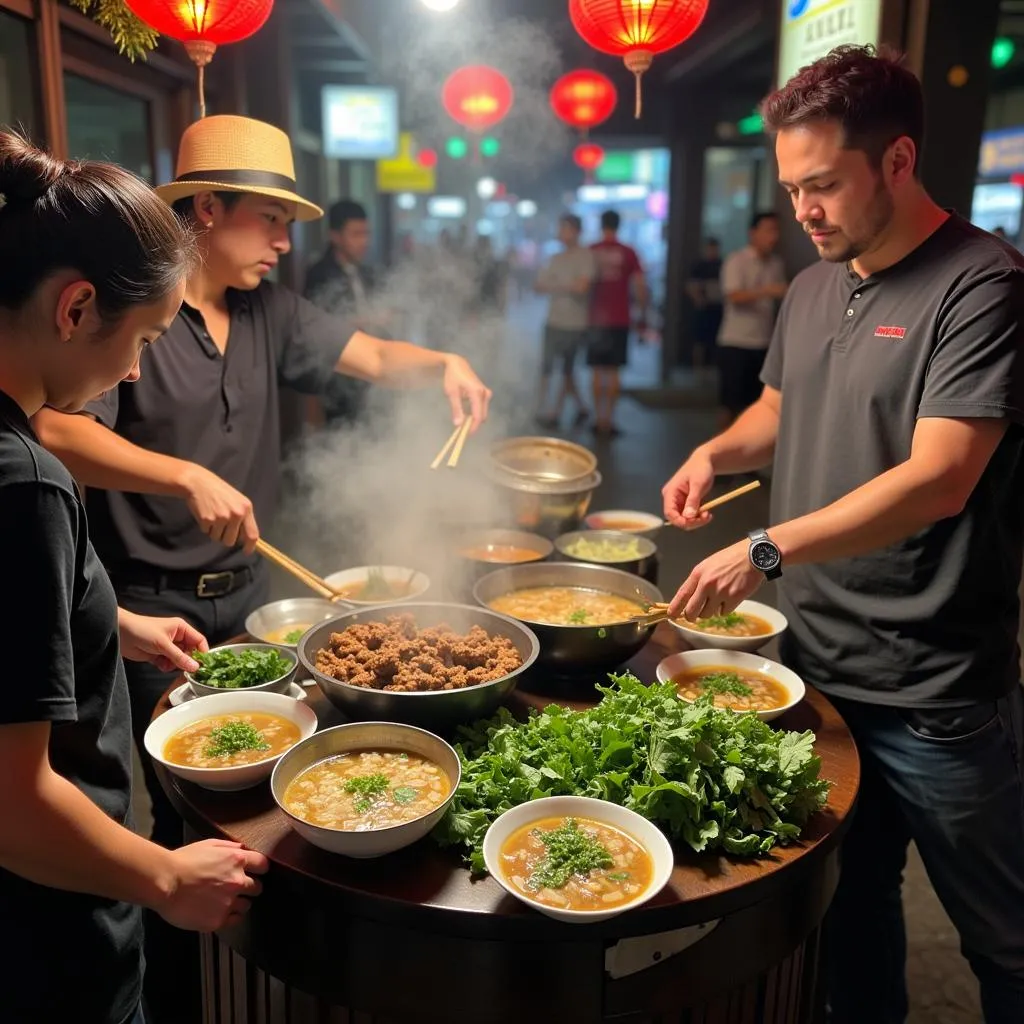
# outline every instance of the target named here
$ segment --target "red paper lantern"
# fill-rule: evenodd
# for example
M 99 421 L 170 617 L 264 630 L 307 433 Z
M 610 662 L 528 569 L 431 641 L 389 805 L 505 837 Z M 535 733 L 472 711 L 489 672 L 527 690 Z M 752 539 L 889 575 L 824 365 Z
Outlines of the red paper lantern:
M 589 173 L 597 169 L 604 162 L 605 152 L 601 146 L 593 143 L 585 143 L 576 147 L 573 153 L 573 159 L 577 166 Z
M 471 131 L 482 132 L 494 126 L 505 118 L 513 106 L 514 92 L 509 80 L 498 71 L 486 66 L 474 65 L 457 69 L 445 82 L 442 91 L 442 102 L 446 111 L 455 121 Z
M 199 70 L 200 115 L 205 117 L 205 97 L 203 93 L 203 69 L 211 60 L 218 45 L 238 42 L 252 35 L 265 24 L 273 6 L 273 0 L 125 0 L 127 7 L 144 22 L 158 32 L 183 43 L 188 54 Z
M 607 120 L 611 115 L 617 103 L 617 91 L 613 83 L 605 75 L 589 70 L 578 70 L 566 74 L 557 81 L 551 90 L 550 101 L 554 113 L 563 121 L 571 126 L 585 131 Z
M 431 169 L 436 168 L 438 161 L 438 155 L 435 150 L 427 148 L 419 151 L 417 157 L 417 161 L 419 165 L 427 169 Z
M 571 20 L 578 33 L 589 45 L 602 52 L 622 56 L 627 67 L 635 74 L 637 82 L 636 103 L 636 118 L 641 114 L 641 75 L 651 67 L 654 55 L 676 47 L 695 33 L 707 12 L 709 0 L 570 0 L 569 7 Z

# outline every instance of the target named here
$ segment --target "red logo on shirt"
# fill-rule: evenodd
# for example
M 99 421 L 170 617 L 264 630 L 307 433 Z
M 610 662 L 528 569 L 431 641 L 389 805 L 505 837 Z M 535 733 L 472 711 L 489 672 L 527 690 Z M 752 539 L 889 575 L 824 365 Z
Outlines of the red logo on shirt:
M 886 338 L 898 340 L 903 339 L 906 333 L 906 328 L 899 326 L 889 326 L 881 325 L 875 328 L 874 337 L 879 338 Z

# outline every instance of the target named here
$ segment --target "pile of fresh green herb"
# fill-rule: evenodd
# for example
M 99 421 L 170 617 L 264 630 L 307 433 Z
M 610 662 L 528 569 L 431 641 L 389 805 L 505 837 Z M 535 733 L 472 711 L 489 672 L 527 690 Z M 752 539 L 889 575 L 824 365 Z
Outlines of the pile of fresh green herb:
M 295 629 L 286 634 L 284 639 L 286 644 L 293 645 L 297 644 L 304 634 L 304 629 Z
M 264 740 L 262 733 L 249 723 L 235 720 L 228 722 L 211 730 L 208 742 L 204 750 L 204 756 L 209 757 L 225 756 L 248 750 L 262 750 L 269 749 L 269 745 Z
M 200 669 L 192 675 L 196 681 L 207 686 L 225 689 L 245 688 L 269 682 L 286 674 L 292 667 L 292 662 L 275 649 L 247 649 L 239 651 L 233 650 L 196 651 L 191 655 L 200 665 Z
M 544 857 L 537 865 L 529 879 L 529 886 L 534 889 L 552 888 L 557 889 L 564 887 L 573 875 L 588 875 L 594 869 L 611 867 L 615 862 L 607 849 L 594 837 L 581 829 L 575 819 L 569 818 L 555 829 L 536 832 L 546 849 Z
M 626 806 L 659 825 L 672 838 L 684 841 L 697 851 L 717 848 L 734 855 L 751 856 L 796 839 L 809 816 L 825 805 L 830 784 L 819 778 L 820 762 L 813 752 L 814 733 L 777 732 L 753 715 L 715 708 L 709 694 L 690 704 L 680 700 L 674 683 L 645 685 L 631 675 L 612 676 L 612 686 L 598 687 L 604 695 L 598 706 L 579 712 L 552 705 L 522 724 L 503 708 L 492 718 L 463 729 L 459 753 L 463 763 L 462 779 L 448 812 L 433 834 L 441 845 L 465 845 L 473 870 L 484 871 L 481 844 L 488 826 L 505 810 L 535 798 L 556 795 L 580 795 L 603 799 Z
M 718 615 L 698 620 L 697 626 L 704 629 L 711 628 L 728 629 L 742 624 L 746 622 L 746 618 L 742 614 L 735 612 L 731 612 L 724 615 Z
M 380 772 L 370 775 L 353 777 L 347 781 L 344 788 L 346 792 L 357 797 L 353 804 L 356 813 L 362 814 L 369 810 L 376 799 L 388 790 L 389 782 L 388 777 Z
M 737 696 L 748 696 L 752 694 L 752 688 L 746 684 L 738 674 L 733 672 L 720 672 L 703 675 L 696 681 L 701 690 L 702 694 L 717 694 Z

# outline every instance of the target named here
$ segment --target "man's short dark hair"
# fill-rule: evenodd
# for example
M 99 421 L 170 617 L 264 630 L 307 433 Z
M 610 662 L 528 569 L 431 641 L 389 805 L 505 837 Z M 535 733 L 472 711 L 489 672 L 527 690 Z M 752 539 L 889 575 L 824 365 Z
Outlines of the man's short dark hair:
M 865 152 L 873 166 L 878 167 L 887 148 L 900 137 L 910 137 L 920 155 L 924 136 L 924 97 L 920 82 L 904 64 L 901 55 L 890 49 L 848 45 L 835 48 L 824 57 L 802 69 L 781 88 L 767 97 L 761 107 L 765 131 L 774 134 L 781 130 L 824 121 L 837 121 L 843 130 L 846 148 Z
M 618 212 L 612 210 L 608 210 L 601 214 L 601 228 L 605 231 L 618 231 L 621 223 L 621 218 Z
M 769 211 L 762 211 L 754 214 L 751 219 L 750 224 L 750 230 L 754 231 L 766 220 L 778 220 L 778 216 L 775 212 Z
M 351 199 L 346 198 L 338 201 L 331 205 L 328 216 L 329 222 L 329 230 L 334 231 L 341 231 L 350 221 L 366 221 L 368 217 L 366 209 L 359 203 Z
M 576 231 L 578 233 L 582 233 L 582 221 L 580 217 L 574 214 L 567 213 L 560 216 L 560 222 Z

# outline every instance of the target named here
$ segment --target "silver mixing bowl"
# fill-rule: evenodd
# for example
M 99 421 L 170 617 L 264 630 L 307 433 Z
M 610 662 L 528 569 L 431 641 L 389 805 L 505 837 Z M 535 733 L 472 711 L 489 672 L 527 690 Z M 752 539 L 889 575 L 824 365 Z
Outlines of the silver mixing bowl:
M 245 620 L 245 628 L 247 633 L 256 640 L 294 649 L 297 644 L 288 644 L 268 638 L 278 630 L 301 625 L 309 625 L 336 617 L 339 611 L 339 605 L 320 598 L 290 598 L 266 604 L 253 611 Z
M 606 530 L 583 530 L 564 534 L 555 540 L 555 548 L 561 557 L 569 561 L 605 566 L 648 579 L 657 554 L 657 546 L 648 538 L 620 531 Z M 613 544 L 636 546 L 637 556 L 616 561 L 592 559 L 571 553 L 573 546 L 581 541 L 592 543 L 609 542 Z
M 550 539 L 578 528 L 587 512 L 595 491 L 602 481 L 601 473 L 596 470 L 581 479 L 565 482 L 547 482 L 513 478 L 491 469 L 489 479 L 498 490 L 508 523 L 515 528 L 535 533 Z
M 629 621 L 600 626 L 576 625 L 555 625 L 524 620 L 540 641 L 538 667 L 543 666 L 560 675 L 594 674 L 595 678 L 621 665 L 632 657 L 647 643 L 655 627 Z M 570 587 L 604 591 L 647 605 L 664 601 L 659 589 L 640 577 L 602 566 L 572 562 L 547 562 L 512 566 L 497 571 L 480 579 L 473 593 L 479 604 L 487 608 L 494 599 L 517 590 L 549 586 Z
M 299 644 L 298 657 L 330 702 L 347 717 L 352 719 L 402 722 L 430 729 L 445 729 L 489 716 L 515 687 L 519 679 L 536 661 L 539 651 L 538 639 L 531 630 L 515 620 L 486 609 L 465 605 L 438 603 L 407 603 L 399 605 L 355 610 L 324 623 L 305 634 Z M 316 669 L 316 652 L 327 646 L 331 635 L 356 624 L 385 621 L 396 614 L 412 616 L 419 629 L 446 624 L 458 633 L 466 633 L 473 625 L 479 625 L 490 634 L 509 637 L 522 658 L 522 665 L 508 675 L 484 684 L 453 690 L 421 692 L 394 692 L 352 685 L 323 674 Z
M 592 452 L 582 446 L 562 439 L 550 437 L 517 437 L 499 441 L 492 446 L 490 454 L 491 463 L 497 473 L 516 479 L 545 483 L 564 483 L 581 480 L 591 475 L 597 469 L 597 458 Z

